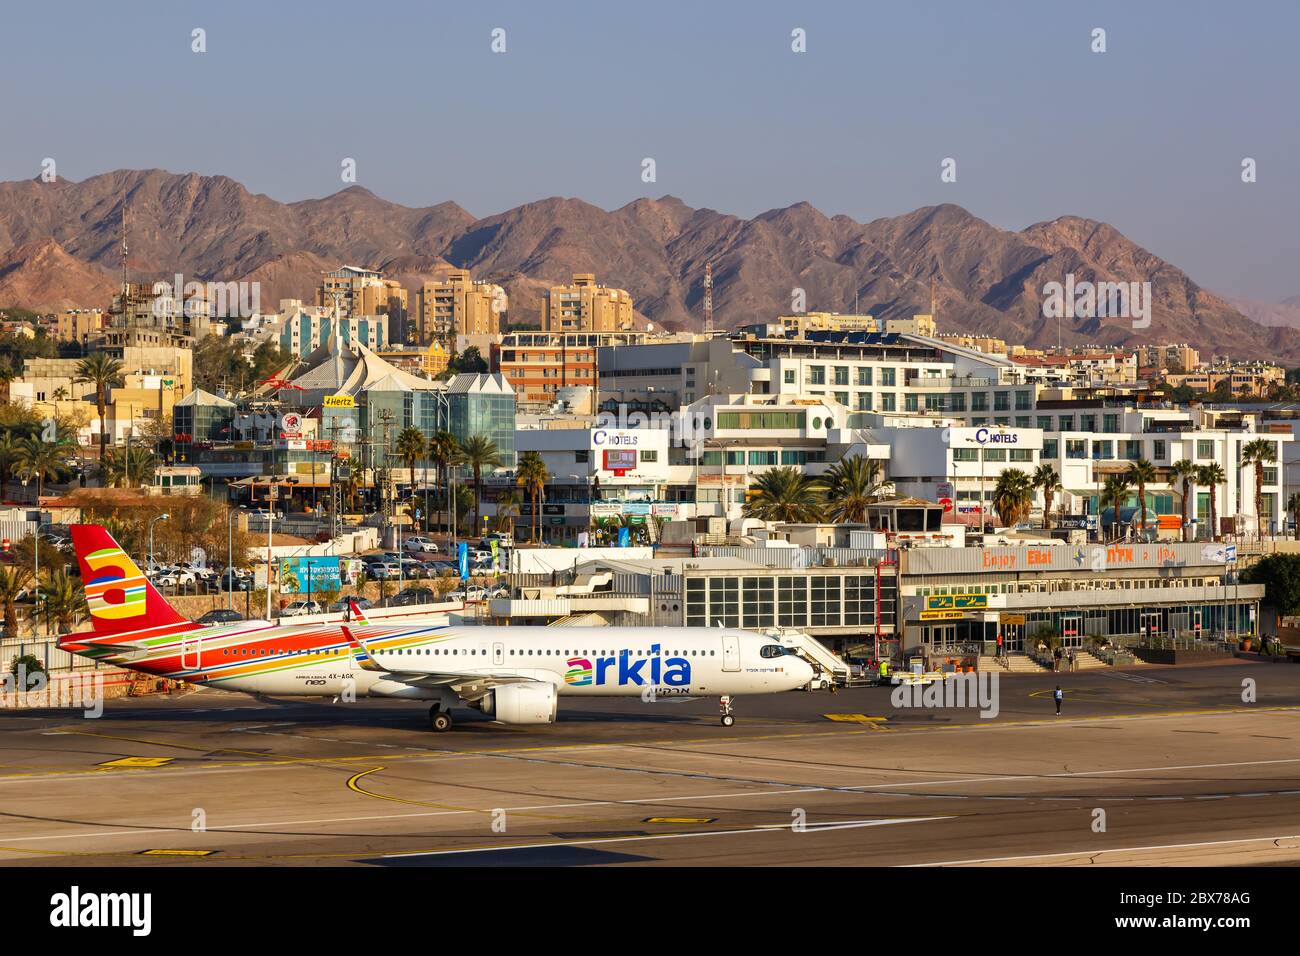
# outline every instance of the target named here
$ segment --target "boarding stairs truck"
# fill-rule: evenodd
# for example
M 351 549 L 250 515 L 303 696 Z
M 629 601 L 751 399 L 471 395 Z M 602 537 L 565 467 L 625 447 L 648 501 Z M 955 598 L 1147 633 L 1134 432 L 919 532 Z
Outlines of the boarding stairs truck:
M 793 650 L 795 654 L 813 666 L 815 675 L 809 690 L 828 689 L 833 691 L 848 684 L 851 677 L 851 669 L 848 664 L 815 638 L 795 629 L 777 628 L 765 632 L 779 641 L 782 645 Z

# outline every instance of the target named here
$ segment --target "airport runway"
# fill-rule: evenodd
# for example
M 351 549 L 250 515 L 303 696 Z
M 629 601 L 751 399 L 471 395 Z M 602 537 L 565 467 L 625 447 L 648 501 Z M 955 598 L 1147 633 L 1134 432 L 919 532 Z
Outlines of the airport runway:
M 557 725 L 502 727 L 463 711 L 455 732 L 437 736 L 425 729 L 425 706 L 384 701 L 261 700 L 207 689 L 173 697 L 114 701 L 97 721 L 73 712 L 0 712 L 0 865 L 351 865 L 400 867 L 470 865 L 1075 865 L 1300 864 L 1300 667 L 1231 661 L 1218 665 L 1003 677 L 998 717 L 982 720 L 976 711 L 895 709 L 883 687 L 739 699 L 736 727 L 719 726 L 716 701 L 562 701 Z M 1064 716 L 1054 716 L 1050 695 L 1057 681 L 1067 690 Z M 1242 702 L 1243 679 L 1256 681 L 1257 702 Z

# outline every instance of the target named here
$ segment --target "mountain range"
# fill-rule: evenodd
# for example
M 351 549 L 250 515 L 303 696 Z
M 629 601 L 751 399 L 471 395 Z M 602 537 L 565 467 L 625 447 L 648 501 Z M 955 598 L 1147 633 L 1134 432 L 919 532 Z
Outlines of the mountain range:
M 796 288 L 804 290 L 807 309 L 906 317 L 929 310 L 933 289 L 937 325 L 942 332 L 976 332 L 1036 346 L 1071 344 L 1133 345 L 1186 342 L 1203 353 L 1300 362 L 1300 331 L 1282 322 L 1261 323 L 1242 311 L 1259 303 L 1226 301 L 1104 222 L 1069 215 L 1014 231 L 998 228 L 955 205 L 945 204 L 863 223 L 801 203 L 746 218 L 690 207 L 675 197 L 642 198 L 610 212 L 578 199 L 548 197 L 480 220 L 452 201 L 415 209 L 387 201 L 356 185 L 324 198 L 283 204 L 224 176 L 121 170 L 74 182 L 0 182 L 0 305 L 41 309 L 105 306 L 120 279 L 123 203 L 128 216 L 129 277 L 260 282 L 264 311 L 286 296 L 311 301 L 321 273 L 347 263 L 381 270 L 412 288 L 455 267 L 506 286 L 514 325 L 537 322 L 544 290 L 578 272 L 594 272 L 600 282 L 630 290 L 641 318 L 669 329 L 701 327 L 705 264 L 713 264 L 715 324 L 728 329 L 790 313 Z M 1136 330 L 1128 319 L 1044 319 L 1044 286 L 1072 275 L 1078 280 L 1151 282 L 1152 326 Z

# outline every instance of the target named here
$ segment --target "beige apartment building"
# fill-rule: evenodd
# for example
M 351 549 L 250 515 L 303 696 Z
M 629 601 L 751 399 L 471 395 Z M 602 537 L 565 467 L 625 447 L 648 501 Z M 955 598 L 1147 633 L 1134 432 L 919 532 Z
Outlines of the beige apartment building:
M 432 340 L 448 344 L 460 335 L 498 335 L 501 331 L 502 315 L 508 310 L 508 299 L 502 287 L 490 282 L 473 280 L 468 270 L 453 270 L 445 279 L 425 282 L 417 293 L 417 304 L 419 340 L 422 344 Z
M 1161 371 L 1182 372 L 1192 372 L 1200 367 L 1199 351 L 1187 345 L 1158 345 L 1141 347 L 1139 361 L 1142 368 L 1154 368 Z
M 150 330 L 157 333 L 160 342 L 186 348 L 211 333 L 212 303 L 208 300 L 206 286 L 202 292 L 192 291 L 187 295 L 184 289 L 174 293 L 171 284 L 164 281 L 150 283 L 127 283 L 114 295 L 108 321 L 101 326 L 101 335 L 111 330 Z M 94 346 L 97 334 L 91 333 L 88 337 Z
M 95 309 L 62 310 L 57 316 L 54 330 L 56 339 L 63 341 L 85 343 L 95 334 L 107 324 L 108 316 L 105 312 Z
M 1272 388 L 1285 384 L 1285 369 L 1270 364 L 1254 362 L 1225 366 L 1218 366 L 1185 373 L 1169 373 L 1164 379 L 1173 387 L 1187 386 L 1198 392 L 1212 392 L 1225 382 L 1233 396 L 1267 397 Z
M 353 266 L 344 266 L 323 275 L 321 285 L 317 288 L 315 304 L 320 307 L 336 310 L 341 318 L 388 315 L 388 339 L 393 342 L 405 342 L 407 338 L 408 294 L 398 281 L 384 278 L 380 272 Z
M 594 274 L 574 274 L 572 285 L 551 287 L 543 300 L 542 329 L 551 332 L 571 332 L 582 331 L 607 332 L 631 330 L 634 318 L 632 297 L 626 290 L 597 285 Z
M 788 337 L 802 337 L 809 331 L 858 331 L 872 333 L 880 331 L 879 323 L 872 315 L 842 314 L 833 312 L 815 311 L 781 316 L 777 319 Z

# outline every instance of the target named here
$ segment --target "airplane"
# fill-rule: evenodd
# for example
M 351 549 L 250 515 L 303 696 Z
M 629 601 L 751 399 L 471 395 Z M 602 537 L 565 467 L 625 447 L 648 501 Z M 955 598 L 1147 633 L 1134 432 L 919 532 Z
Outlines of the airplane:
M 723 727 L 734 725 L 733 702 L 736 695 L 780 692 L 807 687 L 815 676 L 812 666 L 790 649 L 761 634 L 726 628 L 672 627 L 596 627 L 451 626 L 443 615 L 370 622 L 353 602 L 351 622 L 281 623 L 258 620 L 207 626 L 185 619 L 163 598 L 105 528 L 99 525 L 72 525 L 71 532 L 93 630 L 61 636 L 58 647 L 81 656 L 159 677 L 250 693 L 356 699 L 363 696 L 430 701 L 429 726 L 435 733 L 451 730 L 453 707 L 471 707 L 504 724 L 548 724 L 556 721 L 559 697 L 637 696 L 647 700 L 665 697 L 718 697 Z

